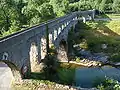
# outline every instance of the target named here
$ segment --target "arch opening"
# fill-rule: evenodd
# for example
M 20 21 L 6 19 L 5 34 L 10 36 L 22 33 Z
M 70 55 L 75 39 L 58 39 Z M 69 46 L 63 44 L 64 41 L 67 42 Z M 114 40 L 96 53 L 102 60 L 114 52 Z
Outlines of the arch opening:
M 4 70 L 3 74 L 4 78 L 1 79 L 7 78 L 6 79 L 8 78 L 9 79 L 8 82 L 9 80 L 11 85 L 11 82 L 17 83 L 21 83 L 22 79 L 22 75 L 19 68 L 13 63 L 8 60 L 0 60 L 0 68 L 3 69 L 4 67 Z M 5 75 L 6 75 L 6 76 L 5 77 Z M 11 80 L 11 81 L 10 82 L 10 80 Z
M 44 59 L 47 53 L 47 49 L 46 44 L 47 46 L 47 41 L 45 37 L 42 37 L 41 40 L 41 59 Z
M 65 40 L 61 40 L 59 45 L 61 49 L 67 51 L 67 42 Z
M 34 42 L 32 42 L 30 48 L 30 53 L 29 51 L 30 57 L 30 62 L 31 72 L 35 72 L 39 70 L 38 69 L 37 67 L 39 62 L 38 61 L 38 47 L 36 43 Z
M 68 55 L 67 57 L 68 49 L 67 42 L 65 40 L 61 40 L 59 44 L 59 47 L 57 51 L 58 51 L 58 59 L 61 61 L 68 61 Z

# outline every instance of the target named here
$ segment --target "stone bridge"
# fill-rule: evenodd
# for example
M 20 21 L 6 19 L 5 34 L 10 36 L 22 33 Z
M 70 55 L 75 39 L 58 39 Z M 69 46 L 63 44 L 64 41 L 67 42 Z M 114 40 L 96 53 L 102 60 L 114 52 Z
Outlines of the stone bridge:
M 34 68 L 32 68 L 36 65 L 35 62 L 38 62 L 45 57 L 46 53 L 46 29 L 48 28 L 49 37 L 49 41 L 50 45 L 53 44 L 58 49 L 61 42 L 66 42 L 67 44 L 67 39 L 68 33 L 71 29 L 71 27 L 75 28 L 76 23 L 77 25 L 78 19 L 79 17 L 83 17 L 83 21 L 85 22 L 86 18 L 90 17 L 88 18 L 94 19 L 95 12 L 94 10 L 90 10 L 88 11 L 84 11 L 74 12 L 68 15 L 48 21 L 47 23 L 41 23 L 40 25 L 34 26 L 25 30 L 21 31 L 18 32 L 8 36 L 0 39 L 0 60 L 1 62 L 5 62 L 11 69 L 13 72 L 14 70 L 13 74 L 16 78 L 17 77 L 19 76 L 14 72 L 20 72 L 20 77 L 26 73 L 28 69 L 31 69 L 31 71 L 34 71 Z

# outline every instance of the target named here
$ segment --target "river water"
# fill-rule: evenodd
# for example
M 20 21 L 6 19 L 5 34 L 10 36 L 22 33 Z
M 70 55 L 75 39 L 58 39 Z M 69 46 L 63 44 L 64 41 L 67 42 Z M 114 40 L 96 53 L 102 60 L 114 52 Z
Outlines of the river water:
M 76 85 L 81 87 L 84 88 L 92 88 L 94 83 L 97 82 L 98 82 L 106 77 L 107 77 L 120 81 L 120 68 L 116 68 L 108 66 L 102 66 L 104 67 L 99 68 L 101 67 L 93 67 L 89 68 L 85 67 L 77 69 L 76 68 L 75 77 Z

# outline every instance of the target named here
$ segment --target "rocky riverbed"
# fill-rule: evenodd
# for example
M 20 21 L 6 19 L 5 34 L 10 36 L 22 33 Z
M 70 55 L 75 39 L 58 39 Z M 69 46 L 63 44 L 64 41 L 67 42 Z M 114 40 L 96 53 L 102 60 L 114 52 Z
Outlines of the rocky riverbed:
M 82 49 L 77 46 L 76 45 L 77 49 L 77 57 L 81 59 L 80 60 L 79 64 L 81 64 L 85 66 L 99 66 L 102 64 L 100 63 L 105 63 L 110 62 L 108 60 L 109 56 L 108 56 L 104 53 L 102 52 L 98 53 L 94 53 L 88 50 Z
M 103 62 L 104 63 L 108 61 L 109 56 L 105 55 L 106 54 L 102 52 L 100 53 L 92 53 L 89 51 L 82 49 L 78 52 L 79 56 L 80 54 L 82 58 L 85 58 L 92 61 L 96 61 Z

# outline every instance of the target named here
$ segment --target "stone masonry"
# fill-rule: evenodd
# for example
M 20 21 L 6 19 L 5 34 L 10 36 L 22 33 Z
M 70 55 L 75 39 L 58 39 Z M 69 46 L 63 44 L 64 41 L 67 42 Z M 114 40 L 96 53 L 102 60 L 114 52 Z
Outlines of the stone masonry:
M 1 60 L 6 63 L 9 62 L 15 65 L 11 65 L 17 67 L 17 71 L 18 69 L 22 75 L 23 74 L 29 69 L 32 71 L 34 71 L 34 66 L 40 62 L 42 58 L 43 60 L 46 54 L 46 26 L 48 26 L 49 32 L 49 43 L 52 44 L 57 48 L 59 48 L 59 43 L 60 45 L 61 40 L 63 40 L 67 42 L 67 39 L 68 33 L 72 26 L 73 26 L 74 28 L 78 21 L 78 17 L 86 17 L 84 18 L 92 17 L 90 18 L 94 19 L 94 10 L 90 10 L 88 11 L 82 11 L 74 12 L 68 15 L 55 19 L 51 20 L 46 23 L 43 23 L 39 25 L 35 26 L 32 27 L 25 30 L 21 31 L 18 32 L 8 36 L 0 39 L 0 60 Z M 12 68 L 14 67 L 9 67 Z M 84 21 L 85 23 L 85 20 Z

